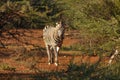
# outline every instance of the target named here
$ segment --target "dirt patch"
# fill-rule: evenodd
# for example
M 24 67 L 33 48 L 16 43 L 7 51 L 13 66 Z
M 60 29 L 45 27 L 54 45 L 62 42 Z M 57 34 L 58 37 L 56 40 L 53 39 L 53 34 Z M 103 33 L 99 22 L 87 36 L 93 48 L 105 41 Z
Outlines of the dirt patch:
M 10 30 L 11 33 L 15 35 L 9 35 L 6 33 L 1 34 L 4 35 L 5 38 L 1 37 L 0 38 L 3 43 L 7 46 L 5 49 L 3 48 L 0 49 L 0 64 L 1 66 L 0 73 L 12 72 L 25 73 L 30 73 L 45 71 L 51 72 L 52 71 L 63 71 L 67 70 L 68 66 L 70 63 L 71 62 L 76 63 L 74 64 L 80 65 L 82 63 L 88 63 L 92 64 L 97 62 L 99 59 L 99 57 L 97 56 L 87 56 L 77 55 L 73 56 L 74 53 L 79 51 L 69 51 L 63 52 L 61 51 L 59 55 L 59 66 L 56 67 L 54 64 L 48 65 L 47 60 L 47 55 L 44 49 L 43 53 L 38 49 L 44 48 L 45 50 L 45 46 L 42 37 L 42 30 L 26 30 L 20 29 L 22 30 L 17 30 L 17 35 L 15 30 Z M 70 31 L 65 33 L 65 38 L 63 42 L 63 46 L 71 46 L 71 45 L 79 43 L 79 38 L 77 37 L 79 32 L 75 31 L 71 32 Z M 36 56 L 32 55 L 36 53 L 32 52 L 31 55 L 29 52 L 37 48 L 38 52 L 39 55 L 34 55 Z M 19 60 L 13 59 L 18 56 L 19 57 L 28 54 L 27 59 L 23 59 L 27 57 L 23 57 Z M 28 53 L 24 54 L 25 53 L 24 50 L 22 50 L 23 48 L 27 49 Z M 22 51 L 21 54 L 20 53 L 21 50 Z M 74 36 L 76 37 L 73 37 Z
M 74 64 L 79 65 L 81 65 L 81 63 L 93 64 L 97 62 L 97 60 L 98 62 L 100 58 L 97 56 L 92 56 L 76 55 L 72 55 L 74 54 L 69 51 L 69 53 L 62 52 L 60 53 L 58 58 L 59 62 L 59 66 L 55 66 L 54 64 L 48 65 L 47 60 L 48 60 L 47 58 L 47 54 L 34 55 L 35 56 L 31 57 L 33 56 L 27 57 L 25 60 L 24 57 L 20 59 L 16 59 L 16 57 L 11 57 L 11 56 L 3 58 L 0 58 L 0 64 L 1 66 L 0 73 L 9 72 L 27 73 L 29 73 L 34 72 L 32 73 L 39 72 L 43 72 L 41 71 L 45 72 L 48 71 L 46 72 L 57 71 L 66 71 L 71 62 Z

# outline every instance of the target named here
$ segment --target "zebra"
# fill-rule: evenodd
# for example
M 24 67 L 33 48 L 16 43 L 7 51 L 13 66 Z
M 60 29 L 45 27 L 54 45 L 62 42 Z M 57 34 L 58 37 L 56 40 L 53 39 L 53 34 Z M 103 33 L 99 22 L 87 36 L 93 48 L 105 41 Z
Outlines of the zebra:
M 64 33 L 65 29 L 63 25 L 62 26 L 62 22 L 57 22 L 55 27 L 51 26 L 45 26 L 45 28 L 43 30 L 43 39 L 46 47 L 48 58 L 48 63 L 49 65 L 54 62 L 55 65 L 58 66 L 58 55 L 60 48 L 62 45 L 64 37 Z M 54 56 L 54 61 L 53 59 Z M 53 50 L 53 54 L 52 52 Z

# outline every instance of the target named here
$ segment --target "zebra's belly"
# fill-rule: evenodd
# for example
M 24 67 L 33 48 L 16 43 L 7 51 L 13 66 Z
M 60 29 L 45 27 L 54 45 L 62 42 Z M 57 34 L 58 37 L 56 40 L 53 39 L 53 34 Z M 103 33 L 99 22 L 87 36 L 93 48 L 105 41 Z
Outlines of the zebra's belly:
M 63 41 L 57 40 L 58 41 L 52 40 L 47 40 L 45 41 L 47 45 L 54 46 L 61 46 L 62 42 Z

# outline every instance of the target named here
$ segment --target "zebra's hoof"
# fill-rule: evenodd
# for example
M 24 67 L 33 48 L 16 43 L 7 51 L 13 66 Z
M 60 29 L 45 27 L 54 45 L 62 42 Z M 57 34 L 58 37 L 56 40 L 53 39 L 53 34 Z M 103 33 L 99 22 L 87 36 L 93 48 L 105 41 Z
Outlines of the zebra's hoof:
M 57 65 L 58 67 L 58 63 L 54 63 L 56 67 Z
M 48 65 L 52 64 L 50 63 L 49 61 Z

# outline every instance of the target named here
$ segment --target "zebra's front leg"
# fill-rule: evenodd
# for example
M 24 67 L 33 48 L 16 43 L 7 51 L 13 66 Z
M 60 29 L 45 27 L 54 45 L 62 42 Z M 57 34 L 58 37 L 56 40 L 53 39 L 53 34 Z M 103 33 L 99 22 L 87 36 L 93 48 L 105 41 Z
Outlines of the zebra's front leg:
M 58 66 L 58 54 L 57 47 L 55 46 L 53 47 L 55 58 L 55 65 Z
M 50 66 L 51 62 L 51 58 L 50 51 L 50 47 L 48 45 L 46 46 L 48 58 L 48 63 Z
M 59 46 L 55 47 L 57 48 L 57 52 L 59 56 L 59 51 L 60 47 Z

